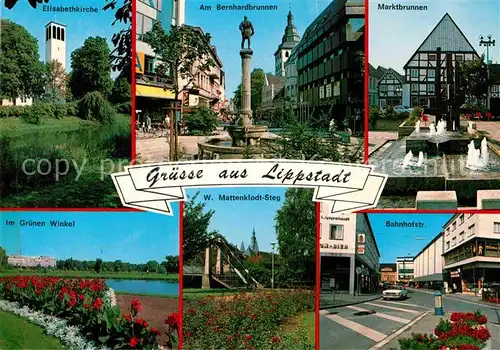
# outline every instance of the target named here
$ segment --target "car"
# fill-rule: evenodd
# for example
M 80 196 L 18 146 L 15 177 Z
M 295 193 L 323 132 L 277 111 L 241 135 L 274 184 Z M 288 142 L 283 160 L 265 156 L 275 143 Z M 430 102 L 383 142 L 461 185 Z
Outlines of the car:
M 408 292 L 405 288 L 399 285 L 391 285 L 386 287 L 386 288 L 382 293 L 383 299 L 385 300 L 394 299 L 398 299 L 402 300 L 407 298 Z
M 394 107 L 394 111 L 398 113 L 409 113 L 413 111 L 413 109 L 407 106 L 399 105 Z

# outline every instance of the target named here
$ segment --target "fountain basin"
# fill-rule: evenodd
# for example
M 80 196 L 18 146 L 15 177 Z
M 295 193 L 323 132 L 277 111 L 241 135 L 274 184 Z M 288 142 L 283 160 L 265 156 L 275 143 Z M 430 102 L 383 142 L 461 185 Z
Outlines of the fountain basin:
M 243 147 L 247 145 L 258 145 L 261 139 L 268 131 L 267 126 L 252 125 L 247 127 L 235 125 L 227 126 L 227 130 L 232 140 L 232 147 Z
M 406 153 L 411 151 L 415 154 L 417 154 L 421 151 L 429 155 L 450 154 L 466 154 L 468 150 L 468 146 L 471 140 L 473 140 L 476 147 L 480 147 L 481 137 L 471 138 L 466 134 L 461 134 L 456 132 L 448 131 L 441 135 L 437 134 L 432 135 L 428 130 L 420 130 L 420 133 L 414 132 L 405 139 L 406 149 Z
M 401 141 L 389 141 L 370 155 L 369 164 L 375 167 L 374 171 L 387 174 L 388 179 L 382 194 L 383 197 L 411 196 L 415 196 L 418 191 L 456 191 L 459 205 L 475 205 L 478 190 L 500 189 L 500 156 L 489 146 L 489 163 L 486 168 L 479 170 L 472 170 L 467 168 L 467 154 L 447 154 L 439 156 L 429 154 L 425 154 L 424 166 L 418 167 L 403 168 L 402 165 L 406 152 L 405 138 Z M 480 138 L 476 143 L 480 145 Z
M 267 143 L 272 141 L 272 139 L 265 138 L 261 138 L 262 143 L 258 146 L 240 147 L 232 147 L 233 143 L 231 137 L 211 137 L 201 142 L 198 142 L 198 154 L 197 156 L 199 160 L 226 159 L 242 159 L 246 157 L 255 159 L 260 158 L 264 158 Z

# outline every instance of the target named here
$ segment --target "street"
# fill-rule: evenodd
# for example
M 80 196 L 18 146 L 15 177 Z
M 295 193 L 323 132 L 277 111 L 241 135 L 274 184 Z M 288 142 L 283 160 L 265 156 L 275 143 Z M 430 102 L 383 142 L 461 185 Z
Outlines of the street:
M 426 312 L 434 313 L 434 297 L 430 291 L 409 290 L 408 299 L 395 301 L 385 301 L 380 299 L 359 304 L 320 311 L 320 349 L 370 349 L 414 320 L 417 326 Z M 459 296 L 443 296 L 443 308 L 447 315 L 453 312 L 472 312 L 478 309 L 489 320 L 487 325 L 492 337 L 492 349 L 500 349 L 500 306 L 490 306 L 477 303 Z M 427 333 L 432 333 L 436 324 L 429 325 Z M 361 315 L 356 315 L 356 313 L 370 311 L 376 313 Z M 376 347 L 387 348 L 381 344 Z

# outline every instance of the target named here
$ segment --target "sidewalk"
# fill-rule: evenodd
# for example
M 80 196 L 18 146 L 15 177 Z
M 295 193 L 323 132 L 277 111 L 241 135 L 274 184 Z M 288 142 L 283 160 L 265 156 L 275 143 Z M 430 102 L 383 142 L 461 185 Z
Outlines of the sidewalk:
M 373 294 L 363 294 L 356 296 L 345 293 L 331 294 L 333 293 L 320 293 L 320 309 L 326 309 L 339 307 L 357 304 L 378 299 L 382 297 L 381 293 Z

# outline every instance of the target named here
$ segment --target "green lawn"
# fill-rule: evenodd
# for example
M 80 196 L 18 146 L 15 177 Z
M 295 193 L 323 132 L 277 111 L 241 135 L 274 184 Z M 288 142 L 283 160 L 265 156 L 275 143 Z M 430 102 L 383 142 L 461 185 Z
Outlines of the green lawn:
M 177 282 L 179 277 L 178 274 L 143 273 L 133 272 L 127 273 L 105 272 L 98 274 L 94 272 L 86 271 L 53 271 L 39 272 L 35 271 L 13 270 L 7 270 L 9 271 L 0 272 L 0 276 L 18 276 L 33 275 L 57 277 L 63 277 L 74 278 L 79 277 L 89 279 L 95 278 L 116 279 L 145 280 L 158 280 L 173 281 Z
M 121 292 L 115 291 L 115 294 L 120 295 L 132 295 L 136 296 L 155 297 L 159 297 L 171 299 L 178 299 L 179 297 L 179 295 L 170 294 L 166 295 L 165 294 L 145 293 L 139 293 Z
M 235 295 L 241 293 L 241 290 L 228 289 L 222 288 L 203 289 L 191 288 L 183 288 L 183 298 L 190 299 L 196 299 L 203 298 L 209 296 L 218 296 Z M 250 290 L 246 292 L 251 292 Z
M 4 136 L 13 136 L 17 137 L 21 134 L 30 133 L 42 130 L 49 132 L 72 132 L 87 127 L 97 126 L 98 122 L 85 120 L 77 117 L 67 117 L 60 119 L 44 119 L 40 125 L 35 125 L 23 122 L 21 118 L 10 117 L 12 118 L 6 118 L 0 119 L 0 127 Z
M 0 349 L 64 349 L 63 345 L 55 338 L 44 334 L 43 329 L 15 315 L 1 311 L 0 312 Z
M 291 346 L 302 344 L 306 347 L 315 348 L 315 312 L 307 312 L 298 315 L 288 320 L 282 327 L 282 335 L 283 341 Z

